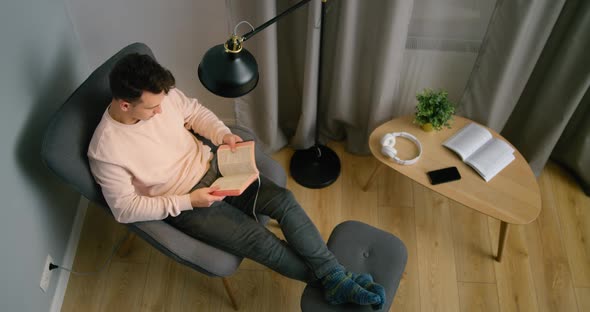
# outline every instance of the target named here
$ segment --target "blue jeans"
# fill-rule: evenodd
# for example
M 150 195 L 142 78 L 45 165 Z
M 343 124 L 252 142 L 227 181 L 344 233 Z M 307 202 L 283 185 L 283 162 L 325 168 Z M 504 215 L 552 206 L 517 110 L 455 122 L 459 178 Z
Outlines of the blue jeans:
M 165 221 L 187 234 L 208 244 L 233 254 L 254 260 L 285 276 L 305 282 L 315 282 L 339 264 L 333 254 L 329 251 L 318 230 L 295 199 L 290 191 L 277 185 L 267 178 L 260 175 L 260 187 L 255 209 L 256 215 L 262 214 L 278 221 L 287 242 L 280 239 L 253 218 L 252 211 L 255 196 L 258 189 L 258 180 L 249 186 L 240 196 L 227 196 L 223 201 L 215 202 L 211 207 L 198 207 L 174 217 L 167 217 Z M 210 186 L 219 176 L 216 158 L 211 161 L 211 168 L 193 189 Z

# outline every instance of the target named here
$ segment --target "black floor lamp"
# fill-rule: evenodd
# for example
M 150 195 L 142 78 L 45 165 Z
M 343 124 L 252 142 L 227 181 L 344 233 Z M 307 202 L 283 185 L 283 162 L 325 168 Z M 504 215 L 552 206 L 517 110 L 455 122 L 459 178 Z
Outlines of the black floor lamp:
M 233 98 L 245 95 L 255 88 L 259 80 L 258 65 L 253 55 L 242 46 L 242 42 L 247 40 L 257 33 L 312 0 L 302 0 L 270 20 L 240 37 L 236 33 L 237 25 L 230 39 L 223 44 L 215 46 L 207 51 L 199 65 L 198 71 L 199 79 L 208 90 L 219 96 Z M 336 153 L 327 146 L 319 144 L 319 108 L 321 85 L 322 48 L 324 28 L 324 18 L 326 11 L 326 0 L 322 0 L 318 77 L 315 143 L 313 147 L 305 150 L 297 150 L 292 157 L 290 165 L 290 172 L 295 181 L 303 186 L 310 188 L 323 188 L 335 182 L 340 173 L 340 161 Z

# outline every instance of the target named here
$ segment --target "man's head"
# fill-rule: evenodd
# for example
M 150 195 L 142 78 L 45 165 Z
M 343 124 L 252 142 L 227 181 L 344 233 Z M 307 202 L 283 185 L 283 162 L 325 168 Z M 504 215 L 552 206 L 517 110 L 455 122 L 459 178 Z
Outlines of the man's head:
M 161 112 L 160 104 L 170 89 L 174 87 L 175 80 L 171 72 L 160 65 L 151 57 L 147 55 L 131 54 L 124 57 L 116 63 L 109 76 L 109 81 L 113 99 L 125 116 L 130 118 L 130 120 L 147 120 Z

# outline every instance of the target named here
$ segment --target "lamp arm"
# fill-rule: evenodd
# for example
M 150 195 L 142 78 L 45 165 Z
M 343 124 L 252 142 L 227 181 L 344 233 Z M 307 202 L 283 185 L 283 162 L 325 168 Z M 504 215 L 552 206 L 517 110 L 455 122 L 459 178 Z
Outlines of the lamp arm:
M 241 39 L 241 41 L 245 41 L 256 34 L 260 31 L 274 23 L 284 16 L 289 14 L 293 11 L 306 4 L 312 0 L 302 0 L 270 20 L 261 25 L 249 32 L 244 35 Z

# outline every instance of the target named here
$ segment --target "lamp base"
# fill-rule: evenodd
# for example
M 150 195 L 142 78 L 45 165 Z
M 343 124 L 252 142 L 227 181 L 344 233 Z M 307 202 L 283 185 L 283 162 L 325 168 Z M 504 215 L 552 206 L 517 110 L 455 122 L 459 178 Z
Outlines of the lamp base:
M 341 168 L 340 161 L 336 153 L 328 147 L 323 145 L 317 145 L 305 150 L 297 150 L 291 158 L 290 167 L 290 171 L 291 175 L 296 182 L 301 185 L 308 188 L 317 189 L 327 187 L 337 180 Z

